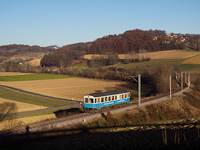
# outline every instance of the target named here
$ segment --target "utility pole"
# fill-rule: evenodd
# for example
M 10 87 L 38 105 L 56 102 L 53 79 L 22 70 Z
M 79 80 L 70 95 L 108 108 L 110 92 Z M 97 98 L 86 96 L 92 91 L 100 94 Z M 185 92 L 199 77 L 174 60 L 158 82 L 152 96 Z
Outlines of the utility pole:
M 138 74 L 138 102 L 139 100 L 138 104 L 139 108 L 141 105 L 141 76 L 142 75 Z
M 187 83 L 187 72 L 184 72 L 185 76 L 185 83 Z
M 170 100 L 172 97 L 172 95 L 171 90 L 172 92 L 171 87 L 171 74 L 170 76 Z
M 141 105 L 141 76 L 142 75 L 138 74 L 138 80 L 136 80 L 134 76 L 128 76 L 131 77 L 134 81 L 138 82 L 138 107 L 142 106 Z
M 190 72 L 188 72 L 188 86 L 190 89 L 190 83 L 191 79 Z
M 181 72 L 181 91 L 183 94 L 183 72 Z

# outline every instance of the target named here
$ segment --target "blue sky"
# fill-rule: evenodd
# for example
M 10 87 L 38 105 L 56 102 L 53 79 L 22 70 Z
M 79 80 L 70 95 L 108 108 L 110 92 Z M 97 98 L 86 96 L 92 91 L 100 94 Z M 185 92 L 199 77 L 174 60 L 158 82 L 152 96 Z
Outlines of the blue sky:
M 98 38 L 111 34 L 120 34 L 128 30 L 139 29 L 145 30 L 154 29 L 164 30 L 168 33 L 174 32 L 175 33 L 183 33 L 200 34 L 200 8 L 199 10 L 200 0 L 0 0 L 0 45 L 15 44 L 37 45 L 42 46 L 56 45 L 61 46 L 81 42 L 93 41 Z

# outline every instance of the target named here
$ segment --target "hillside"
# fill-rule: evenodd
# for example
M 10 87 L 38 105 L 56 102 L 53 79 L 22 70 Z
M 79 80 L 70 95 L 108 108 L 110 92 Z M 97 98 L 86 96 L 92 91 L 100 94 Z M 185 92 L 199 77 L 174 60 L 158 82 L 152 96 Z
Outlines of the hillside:
M 27 45 L 23 45 L 11 44 L 13 45 L 8 45 L 0 46 L 0 63 L 2 63 L 6 61 L 14 61 L 21 62 L 28 61 L 33 59 L 42 58 L 46 52 L 47 53 L 52 51 L 54 50 L 50 47 L 31 46 Z
M 135 29 L 137 30 L 133 30 L 127 31 L 122 34 L 116 35 L 110 35 L 99 38 L 92 42 L 83 43 L 79 43 L 65 46 L 59 49 L 51 54 L 45 55 L 41 61 L 42 66 L 48 66 L 67 67 L 71 65 L 76 60 L 80 60 L 80 57 L 86 54 L 130 54 L 130 55 L 134 54 L 152 52 L 168 50 L 181 50 L 186 48 L 197 51 L 200 50 L 200 35 L 185 34 L 176 34 L 172 33 L 170 34 L 166 34 L 165 31 L 159 30 L 152 30 L 146 31 Z

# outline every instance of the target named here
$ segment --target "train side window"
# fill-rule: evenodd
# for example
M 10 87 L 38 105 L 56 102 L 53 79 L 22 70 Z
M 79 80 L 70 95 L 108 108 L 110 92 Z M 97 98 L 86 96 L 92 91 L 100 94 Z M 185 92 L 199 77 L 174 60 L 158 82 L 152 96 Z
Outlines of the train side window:
M 104 98 L 101 98 L 101 102 L 104 102 Z
M 119 95 L 120 100 L 122 97 L 122 95 Z
M 88 103 L 88 98 L 85 98 L 85 103 Z
M 117 96 L 115 96 L 115 100 L 117 100 Z
M 122 100 L 124 98 L 124 94 L 122 94 Z
M 112 100 L 115 100 L 115 98 L 116 97 L 112 96 Z
M 111 101 L 111 96 L 109 96 L 109 101 Z
M 127 94 L 125 94 L 125 98 L 127 98 Z
M 96 97 L 94 103 L 97 103 L 97 99 Z
M 101 102 L 99 97 L 98 99 L 98 103 L 100 103 Z
M 106 103 L 108 99 L 106 96 L 105 99 Z
M 94 103 L 94 99 L 92 98 L 90 98 L 90 103 Z

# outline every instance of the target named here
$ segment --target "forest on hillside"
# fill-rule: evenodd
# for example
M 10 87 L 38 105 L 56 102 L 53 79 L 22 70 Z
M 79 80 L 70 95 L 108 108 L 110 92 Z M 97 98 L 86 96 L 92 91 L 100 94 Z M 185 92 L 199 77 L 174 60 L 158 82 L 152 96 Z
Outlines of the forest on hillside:
M 166 32 L 162 30 L 152 30 L 146 31 L 135 29 L 137 30 L 133 30 L 127 31 L 122 34 L 116 35 L 110 35 L 99 38 L 92 42 L 80 43 L 69 45 L 64 46 L 53 53 L 45 55 L 41 61 L 41 66 L 50 66 L 67 67 L 80 58 L 83 54 L 130 54 L 144 52 L 149 52 L 167 50 L 180 49 L 184 49 L 188 45 L 191 49 L 196 50 L 200 50 L 200 35 L 188 34 L 176 34 L 172 33 L 167 35 Z
M 90 47 L 88 49 L 88 53 L 100 54 L 104 54 L 110 52 L 114 52 L 120 54 L 129 53 L 134 51 L 135 53 L 139 53 L 140 50 L 145 50 L 149 52 L 156 51 L 166 50 L 171 49 L 184 49 L 184 44 L 182 43 L 176 43 L 176 39 L 172 39 L 170 42 L 166 40 L 166 36 L 165 31 L 157 30 L 153 31 L 153 30 L 148 31 L 144 31 L 140 30 L 136 29 L 138 30 L 133 30 L 124 32 L 123 34 L 115 35 L 111 35 L 100 38 L 94 41 Z

